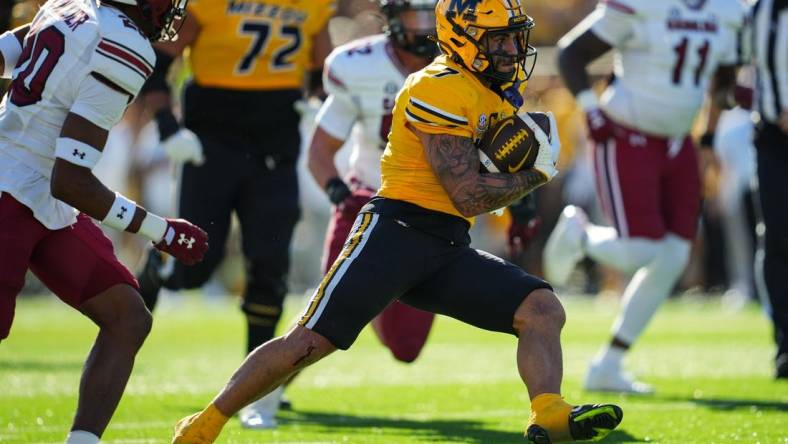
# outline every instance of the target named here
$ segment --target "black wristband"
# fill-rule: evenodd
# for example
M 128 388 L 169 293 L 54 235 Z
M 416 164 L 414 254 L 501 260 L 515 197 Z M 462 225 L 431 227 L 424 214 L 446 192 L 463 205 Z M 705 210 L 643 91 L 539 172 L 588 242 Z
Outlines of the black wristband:
M 143 85 L 140 92 L 140 95 L 151 92 L 155 92 L 157 91 L 169 93 L 170 89 L 167 79 L 167 75 L 170 67 L 174 60 L 174 58 L 168 54 L 158 50 L 154 50 L 156 55 L 156 61 L 153 72 Z
M 180 125 L 172 112 L 169 108 L 166 107 L 156 113 L 154 119 L 157 124 L 160 136 L 160 141 L 166 140 L 168 138 L 179 131 Z
M 349 188 L 341 178 L 337 177 L 333 177 L 326 183 L 325 190 L 331 202 L 336 205 L 344 201 L 348 197 L 352 194 L 351 190 Z
M 309 70 L 307 76 L 307 94 L 310 96 L 317 96 L 322 99 L 325 99 L 325 93 L 323 87 L 322 81 L 323 67 L 315 69 Z
M 529 193 L 518 201 L 510 205 L 509 209 L 514 223 L 520 225 L 526 224 L 537 216 L 535 197 L 534 197 L 533 193 Z
M 714 136 L 714 132 L 706 132 L 701 136 L 699 140 L 699 144 L 701 148 L 709 149 L 713 148 Z

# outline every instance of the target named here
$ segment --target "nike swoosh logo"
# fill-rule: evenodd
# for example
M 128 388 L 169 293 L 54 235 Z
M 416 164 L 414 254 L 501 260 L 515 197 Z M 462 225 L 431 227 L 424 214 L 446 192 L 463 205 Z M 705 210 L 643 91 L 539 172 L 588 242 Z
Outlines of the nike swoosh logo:
M 492 138 L 489 140 L 495 140 L 501 132 L 502 131 L 508 126 L 513 124 L 514 123 L 512 118 L 508 118 L 508 121 L 501 124 L 494 134 Z
M 518 164 L 513 167 L 514 166 L 508 166 L 509 173 L 513 173 L 519 170 L 525 162 L 533 147 L 530 147 L 528 151 L 525 154 L 522 159 Z

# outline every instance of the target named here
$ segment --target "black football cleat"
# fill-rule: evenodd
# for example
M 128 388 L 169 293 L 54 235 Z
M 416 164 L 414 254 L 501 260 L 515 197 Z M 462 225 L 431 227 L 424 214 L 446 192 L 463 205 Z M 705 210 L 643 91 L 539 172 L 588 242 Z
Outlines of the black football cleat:
M 283 411 L 294 411 L 293 406 L 291 401 L 287 396 L 283 394 L 280 399 L 279 409 Z
M 531 424 L 528 428 L 525 435 L 526 442 L 530 444 L 551 444 L 551 441 L 547 432 L 547 431 L 540 426 L 535 424 Z
M 775 363 L 775 379 L 788 379 L 788 353 L 782 353 L 776 358 Z
M 574 407 L 569 416 L 569 428 L 572 439 L 578 441 L 588 440 L 593 441 L 599 441 L 605 437 L 620 424 L 623 418 L 623 412 L 621 408 L 612 404 L 588 404 Z

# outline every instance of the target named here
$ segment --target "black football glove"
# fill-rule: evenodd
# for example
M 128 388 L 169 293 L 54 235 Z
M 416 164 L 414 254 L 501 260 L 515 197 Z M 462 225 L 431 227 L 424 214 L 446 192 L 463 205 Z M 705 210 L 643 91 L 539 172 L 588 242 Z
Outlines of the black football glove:
M 335 205 L 339 205 L 349 197 L 352 193 L 346 183 L 340 177 L 335 177 L 326 182 L 325 191 L 330 201 Z
M 518 201 L 509 206 L 509 209 L 512 217 L 511 222 L 507 231 L 508 241 L 508 254 L 510 258 L 515 258 L 522 254 L 529 244 L 537 234 L 541 223 L 541 219 L 536 213 L 535 199 L 532 194 L 528 194 Z

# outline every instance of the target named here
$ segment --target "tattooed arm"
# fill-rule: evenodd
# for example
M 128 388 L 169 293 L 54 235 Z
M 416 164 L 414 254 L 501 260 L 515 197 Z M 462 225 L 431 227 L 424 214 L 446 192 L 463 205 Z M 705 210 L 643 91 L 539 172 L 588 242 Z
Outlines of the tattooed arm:
M 427 134 L 412 128 L 422 141 L 428 162 L 452 201 L 455 207 L 463 216 L 470 217 L 504 207 L 547 182 L 545 175 L 534 169 L 523 170 L 513 174 L 499 173 L 479 173 L 480 162 L 477 149 L 470 138 L 443 134 Z

